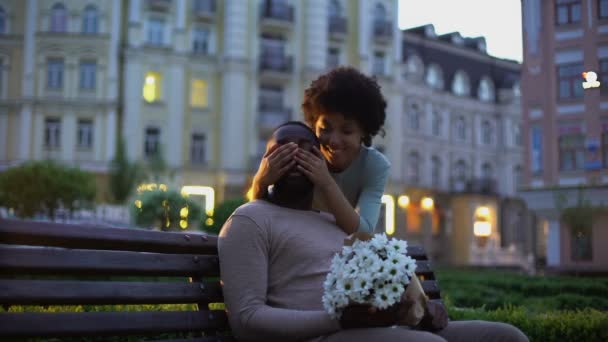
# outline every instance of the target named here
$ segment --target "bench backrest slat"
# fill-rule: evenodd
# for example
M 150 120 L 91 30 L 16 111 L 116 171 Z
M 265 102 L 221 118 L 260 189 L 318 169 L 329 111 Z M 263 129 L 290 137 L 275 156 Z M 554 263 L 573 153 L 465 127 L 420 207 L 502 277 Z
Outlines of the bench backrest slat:
M 171 282 L 145 282 L 135 281 L 129 282 L 107 281 L 68 281 L 46 280 L 28 280 L 0 279 L 0 303 L 7 305 L 96 305 L 123 304 L 143 304 L 212 303 L 223 302 L 222 291 L 218 281 L 208 281 L 201 283 Z
M 151 231 L 142 229 L 101 227 L 90 225 L 66 224 L 55 223 L 0 219 L 0 243 L 24 245 L 52 246 L 69 248 L 114 250 L 147 251 L 161 253 L 188 253 L 217 255 L 217 237 L 195 232 L 189 233 Z
M 161 312 L 96 312 L 74 313 L 55 313 L 51 314 L 39 313 L 0 314 L 0 335 L 5 337 L 56 336 L 81 336 L 104 335 L 153 334 L 176 331 L 211 331 L 227 329 L 227 319 L 224 311 L 204 311 L 195 312 L 183 311 Z
M 57 273 L 79 275 L 147 275 L 170 276 L 191 276 L 196 275 L 219 276 L 219 262 L 217 256 L 206 255 L 143 253 L 128 251 L 78 250 L 59 248 L 20 247 L 0 245 L 0 272 L 13 274 L 28 273 L 42 273 L 53 274 Z

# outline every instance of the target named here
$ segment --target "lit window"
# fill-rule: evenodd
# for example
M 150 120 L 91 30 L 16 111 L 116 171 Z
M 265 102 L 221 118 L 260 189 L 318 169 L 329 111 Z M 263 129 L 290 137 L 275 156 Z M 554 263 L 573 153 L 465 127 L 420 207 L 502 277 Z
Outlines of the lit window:
M 206 80 L 196 79 L 192 80 L 191 87 L 192 85 L 191 93 L 191 97 L 190 102 L 192 107 L 197 108 L 206 108 L 208 105 L 208 88 Z
M 143 95 L 144 99 L 148 102 L 153 102 L 160 101 L 161 97 L 161 89 L 162 77 L 160 73 L 154 72 L 147 72 L 144 81 L 143 91 Z
M 191 147 L 191 162 L 194 164 L 204 164 L 206 161 L 206 136 L 203 134 L 197 133 L 192 134 Z
M 93 124 L 92 120 L 87 119 L 83 120 L 79 120 L 77 128 L 77 140 L 78 138 L 77 145 L 78 149 L 85 150 L 91 150 L 93 143 Z
M 67 32 L 67 11 L 64 5 L 60 3 L 56 3 L 51 9 L 50 28 L 50 32 Z
M 47 61 L 47 87 L 50 89 L 61 89 L 63 86 L 63 81 L 64 63 L 63 59 L 56 58 L 52 58 Z
M 92 5 L 88 5 L 84 10 L 83 17 L 82 32 L 86 34 L 94 34 L 98 33 L 98 15 L 96 7 Z
M 45 122 L 44 135 L 44 147 L 47 149 L 57 149 L 60 147 L 61 131 L 61 126 L 60 119 L 56 118 L 46 118 Z
M 96 61 L 81 61 L 80 66 L 80 89 L 87 90 L 92 90 L 96 88 Z

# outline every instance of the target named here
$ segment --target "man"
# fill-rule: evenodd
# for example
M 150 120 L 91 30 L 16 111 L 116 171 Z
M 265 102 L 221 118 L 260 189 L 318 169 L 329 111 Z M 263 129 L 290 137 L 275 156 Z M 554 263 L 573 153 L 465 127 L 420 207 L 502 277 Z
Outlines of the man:
M 237 209 L 222 228 L 218 243 L 221 273 L 228 316 L 234 335 L 240 340 L 263 341 L 411 341 L 473 341 L 477 340 L 494 341 L 528 341 L 524 334 L 507 324 L 476 321 L 466 322 L 452 322 L 435 334 L 403 327 L 389 327 L 398 321 L 372 312 L 350 312 L 344 314 L 341 321 L 334 320 L 324 311 L 321 300 L 323 293 L 323 282 L 329 270 L 332 257 L 341 250 L 346 235 L 335 223 L 331 215 L 312 210 L 313 184 L 294 167 L 284 174 L 276 183 L 265 200 L 258 200 L 245 204 Z M 319 147 L 319 143 L 313 131 L 300 122 L 289 122 L 275 129 L 268 145 L 294 143 L 300 148 L 311 151 L 313 146 Z

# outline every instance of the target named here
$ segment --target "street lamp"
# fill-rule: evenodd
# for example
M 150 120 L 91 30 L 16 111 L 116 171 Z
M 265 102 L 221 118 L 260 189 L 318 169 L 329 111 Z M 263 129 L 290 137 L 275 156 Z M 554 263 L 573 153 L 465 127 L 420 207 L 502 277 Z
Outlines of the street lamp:
M 424 197 L 421 202 L 421 205 L 423 209 L 428 211 L 433 210 L 434 206 L 434 200 L 430 197 Z
M 395 202 L 393 196 L 385 194 L 381 197 L 381 201 L 385 206 L 385 231 L 387 235 L 392 235 L 395 231 Z

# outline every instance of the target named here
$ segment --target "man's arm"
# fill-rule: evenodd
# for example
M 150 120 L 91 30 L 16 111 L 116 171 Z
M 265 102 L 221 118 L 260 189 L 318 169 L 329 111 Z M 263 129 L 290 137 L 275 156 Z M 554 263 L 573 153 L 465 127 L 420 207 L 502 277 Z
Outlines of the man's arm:
M 270 239 L 267 231 L 258 226 L 254 221 L 244 215 L 233 215 L 225 224 L 219 236 L 218 245 L 221 275 L 224 297 L 231 327 L 236 337 L 240 340 L 302 340 L 332 333 L 339 330 L 339 324 L 336 320 L 332 320 L 325 311 L 308 311 L 284 309 L 271 307 L 266 304 Z

